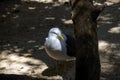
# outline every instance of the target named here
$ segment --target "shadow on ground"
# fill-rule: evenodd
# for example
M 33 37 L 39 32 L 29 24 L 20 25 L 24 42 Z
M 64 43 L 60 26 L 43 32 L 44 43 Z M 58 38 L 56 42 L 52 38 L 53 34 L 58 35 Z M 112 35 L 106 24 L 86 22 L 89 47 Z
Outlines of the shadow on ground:
M 101 14 L 98 19 L 98 35 L 99 39 L 100 53 L 101 57 L 102 71 L 101 75 L 102 79 L 103 80 L 119 80 L 120 78 L 119 73 L 120 75 L 120 69 L 119 71 L 120 63 L 120 13 L 119 15 L 120 9 L 120 4 L 118 3 L 119 4 L 115 4 L 111 6 L 105 8 L 105 9 Z
M 46 79 L 39 78 L 35 78 L 30 76 L 22 75 L 9 74 L 0 74 L 0 79 L 3 80 L 44 80 Z
M 32 1 L 26 0 L 28 1 L 20 0 L 15 0 L 11 1 L 9 0 L 5 0 L 0 2 L 0 10 L 1 8 L 0 17 L 0 58 L 1 56 L 0 63 L 0 73 L 6 73 L 4 75 L 2 74 L 1 74 L 0 79 L 4 77 L 9 77 L 11 78 L 18 77 L 22 76 L 21 77 L 20 79 L 27 79 L 34 80 L 34 78 L 30 77 L 27 77 L 27 75 L 30 76 L 35 76 L 40 77 L 42 73 L 43 70 L 41 66 L 45 66 L 44 70 L 45 68 L 46 70 L 46 66 L 48 66 L 50 70 L 47 69 L 44 73 L 45 76 L 53 76 L 60 75 L 64 77 L 64 79 L 69 79 L 70 74 L 72 69 L 74 72 L 74 69 L 72 68 L 71 70 L 71 65 L 73 66 L 74 62 L 66 65 L 66 63 L 59 62 L 57 65 L 58 61 L 52 59 L 46 54 L 44 50 L 39 51 L 41 50 L 37 49 L 44 44 L 45 37 L 47 36 L 48 30 L 52 27 L 56 26 L 61 28 L 65 32 L 73 35 L 72 24 L 71 20 L 70 19 L 71 17 L 69 4 L 67 2 L 63 3 L 58 2 L 58 0 L 55 0 L 57 1 L 46 3 L 48 2 L 40 2 Z M 13 75 L 7 75 L 8 74 L 12 73 L 13 70 Z M 59 70 L 60 68 L 64 70 L 60 71 Z M 24 74 L 22 75 L 16 75 L 18 74 Z M 24 77 L 24 75 L 26 75 L 25 78 Z M 6 64 L 4 63 L 7 62 Z M 44 63 L 46 64 L 41 64 Z M 41 68 L 41 73 L 40 71 Z M 75 76 L 70 76 L 73 77 Z M 18 78 L 15 79 L 17 79 L 19 80 Z

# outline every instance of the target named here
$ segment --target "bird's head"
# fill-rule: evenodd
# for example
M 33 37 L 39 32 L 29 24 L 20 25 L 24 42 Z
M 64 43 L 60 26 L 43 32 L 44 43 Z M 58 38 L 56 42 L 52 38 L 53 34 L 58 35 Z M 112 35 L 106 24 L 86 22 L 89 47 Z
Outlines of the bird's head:
M 64 40 L 64 36 L 63 38 L 62 33 L 60 29 L 55 27 L 56 28 L 51 28 L 49 31 L 49 35 L 47 36 L 52 36 L 56 37 L 60 40 Z

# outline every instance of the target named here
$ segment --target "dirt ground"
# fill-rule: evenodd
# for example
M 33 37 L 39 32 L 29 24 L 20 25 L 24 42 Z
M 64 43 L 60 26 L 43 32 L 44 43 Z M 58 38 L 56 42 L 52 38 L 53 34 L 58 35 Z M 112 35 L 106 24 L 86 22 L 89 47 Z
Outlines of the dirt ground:
M 70 7 L 66 0 L 62 1 L 63 0 L 10 0 L 3 0 L 5 1 L 0 1 L 0 80 L 48 80 L 46 79 L 53 80 L 74 80 L 75 70 L 75 61 L 67 62 L 56 61 L 52 59 L 48 56 L 44 50 L 39 50 L 39 47 L 43 45 L 49 29 L 56 26 L 60 28 L 66 33 L 72 35 L 74 35 L 72 22 L 71 19 Z M 98 19 L 98 29 L 99 47 L 99 51 L 101 62 L 101 80 L 120 80 L 120 68 L 119 70 L 120 64 L 120 1 L 118 0 L 99 0 L 97 1 L 101 3 L 105 3 L 110 7 L 106 7 L 100 15 Z

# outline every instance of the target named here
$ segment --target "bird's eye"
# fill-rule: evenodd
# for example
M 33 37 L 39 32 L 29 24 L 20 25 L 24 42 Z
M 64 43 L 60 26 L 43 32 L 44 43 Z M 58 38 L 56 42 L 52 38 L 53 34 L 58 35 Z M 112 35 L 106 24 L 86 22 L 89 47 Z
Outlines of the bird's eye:
M 53 32 L 49 32 L 55 34 L 57 35 L 57 33 Z

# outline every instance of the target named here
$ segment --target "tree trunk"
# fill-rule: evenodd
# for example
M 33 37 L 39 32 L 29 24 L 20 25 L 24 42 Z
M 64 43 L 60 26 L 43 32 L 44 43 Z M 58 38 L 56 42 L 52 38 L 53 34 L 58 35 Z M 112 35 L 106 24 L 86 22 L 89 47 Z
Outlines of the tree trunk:
M 100 12 L 102 11 L 103 7 L 104 6 L 93 6 L 93 1 L 91 0 L 72 0 L 70 1 L 72 8 L 72 18 L 74 26 L 74 29 L 76 41 L 76 51 L 77 49 L 76 58 L 76 75 L 75 80 L 99 80 L 100 78 L 100 70 L 101 72 L 100 66 L 100 62 L 98 50 L 98 45 L 97 30 L 96 32 L 97 26 L 97 22 L 96 20 Z

